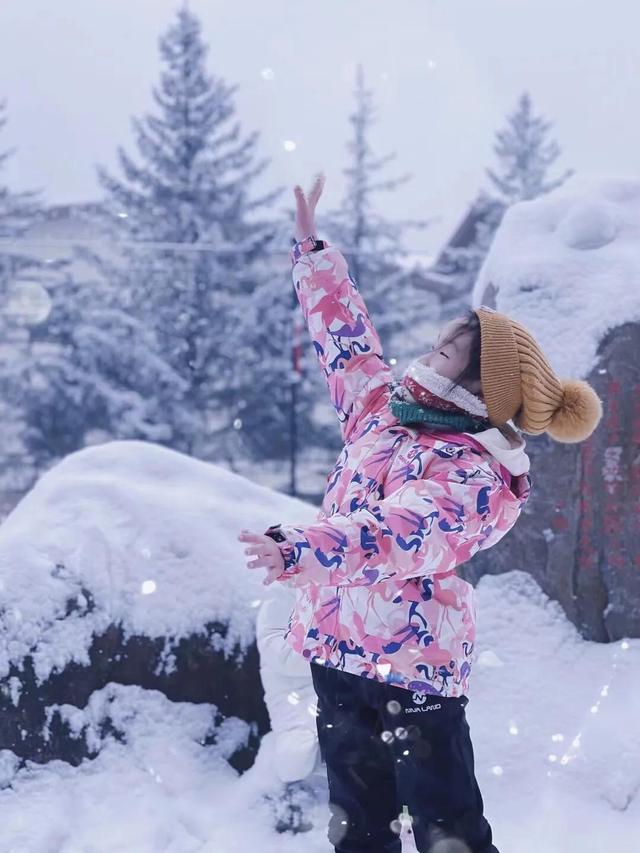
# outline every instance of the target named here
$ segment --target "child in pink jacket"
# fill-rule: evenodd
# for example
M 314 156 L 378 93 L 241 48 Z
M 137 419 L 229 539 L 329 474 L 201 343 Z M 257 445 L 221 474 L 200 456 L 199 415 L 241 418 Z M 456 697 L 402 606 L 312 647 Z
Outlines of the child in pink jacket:
M 295 586 L 298 596 L 284 637 L 294 650 L 308 660 L 318 701 L 317 727 L 322 757 L 326 761 L 332 815 L 328 835 L 337 852 L 400 851 L 399 805 L 408 805 L 418 850 L 428 850 L 440 832 L 463 840 L 473 852 L 497 853 L 474 774 L 472 749 L 465 714 L 475 650 L 476 611 L 473 586 L 458 576 L 455 567 L 499 541 L 514 525 L 530 495 L 529 461 L 521 432 L 550 435 L 561 442 L 582 441 L 593 432 L 602 414 L 601 402 L 587 382 L 557 378 L 533 337 L 521 324 L 483 305 L 444 327 L 433 350 L 414 359 L 398 383 L 383 357 L 380 342 L 361 295 L 340 251 L 315 237 L 315 208 L 325 180 L 319 175 L 308 198 L 296 187 L 296 241 L 291 253 L 294 285 L 340 425 L 345 445 L 329 475 L 318 519 L 310 525 L 275 524 L 262 534 L 242 533 L 239 538 L 249 544 L 246 553 L 257 557 L 248 567 L 268 569 L 267 584 L 276 581 Z

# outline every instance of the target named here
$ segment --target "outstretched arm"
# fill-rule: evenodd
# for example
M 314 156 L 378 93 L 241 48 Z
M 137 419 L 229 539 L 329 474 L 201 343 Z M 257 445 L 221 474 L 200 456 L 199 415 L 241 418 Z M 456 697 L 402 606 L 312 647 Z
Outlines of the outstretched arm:
M 519 511 L 505 512 L 502 481 L 489 466 L 479 466 L 473 472 L 449 469 L 430 476 L 408 481 L 386 498 L 349 514 L 335 514 L 306 526 L 277 525 L 277 536 L 271 527 L 269 535 L 279 543 L 284 558 L 284 569 L 278 580 L 288 580 L 295 585 L 359 586 L 376 584 L 393 577 L 401 580 L 446 572 L 465 562 L 480 549 L 498 541 L 514 523 Z
M 302 255 L 293 268 L 294 287 L 330 394 L 330 398 L 339 420 L 343 440 L 347 440 L 370 394 L 393 380 L 392 370 L 383 358 L 380 341 L 357 286 L 350 276 L 345 258 L 337 248 L 330 247 Z
M 296 259 L 296 252 L 291 251 L 293 283 L 302 311 L 340 423 L 343 440 L 347 440 L 370 395 L 377 389 L 393 380 L 392 370 L 384 361 L 380 341 L 356 282 L 351 278 L 345 258 L 337 248 L 328 245 L 321 250 L 305 252 Z M 296 204 L 296 240 L 301 241 L 310 236 L 315 236 L 315 208 L 324 184 L 324 177 L 319 175 L 309 196 L 305 198 L 300 187 L 295 186 Z

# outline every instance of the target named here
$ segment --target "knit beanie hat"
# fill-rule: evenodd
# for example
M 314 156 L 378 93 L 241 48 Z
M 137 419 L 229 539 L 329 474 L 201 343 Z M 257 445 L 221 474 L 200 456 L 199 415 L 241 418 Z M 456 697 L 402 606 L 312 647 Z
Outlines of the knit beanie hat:
M 595 429 L 603 414 L 601 399 L 586 381 L 559 378 L 553 371 L 533 336 L 519 323 L 487 306 L 482 306 L 475 310 L 480 322 L 481 336 L 481 379 L 483 394 L 490 421 L 494 426 L 501 426 L 511 419 L 521 431 L 534 435 L 546 432 L 555 440 L 568 443 L 578 442 L 588 438 Z

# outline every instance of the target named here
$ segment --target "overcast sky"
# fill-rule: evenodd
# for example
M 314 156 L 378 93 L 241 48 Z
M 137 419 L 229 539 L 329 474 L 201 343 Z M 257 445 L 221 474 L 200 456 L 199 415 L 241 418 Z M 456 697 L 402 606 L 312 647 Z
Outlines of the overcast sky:
M 396 151 L 386 176 L 413 175 L 391 199 L 380 193 L 378 204 L 391 218 L 440 218 L 428 231 L 409 233 L 405 242 L 410 249 L 435 251 L 463 214 L 466 205 L 484 181 L 484 168 L 493 163 L 492 138 L 524 89 L 530 90 L 536 110 L 555 122 L 555 135 L 564 150 L 558 168 L 640 175 L 640 3 L 631 0 L 396 0 L 190 0 L 190 7 L 200 15 L 209 46 L 209 71 L 239 86 L 235 99 L 244 132 L 261 131 L 259 154 L 273 160 L 254 188 L 257 194 L 276 186 L 308 185 L 317 169 L 326 172 L 325 205 L 340 203 L 356 63 L 362 61 L 368 86 L 374 90 L 378 119 L 370 138 L 378 156 Z M 8 101 L 9 119 L 0 148 L 18 148 L 5 173 L 15 188 L 41 188 L 50 203 L 90 200 L 98 195 L 94 164 L 112 165 L 118 143 L 133 151 L 130 117 L 151 108 L 150 87 L 157 82 L 159 67 L 157 40 L 172 19 L 178 3 L 165 0 L 0 0 L 0 97 Z M 294 199 L 286 189 L 280 206 Z M 289 139 L 297 145 L 292 152 L 284 147 Z

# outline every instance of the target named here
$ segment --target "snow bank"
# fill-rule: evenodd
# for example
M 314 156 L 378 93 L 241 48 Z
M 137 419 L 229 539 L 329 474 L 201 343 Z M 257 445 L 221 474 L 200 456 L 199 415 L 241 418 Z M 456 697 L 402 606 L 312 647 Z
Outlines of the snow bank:
M 607 332 L 626 322 L 640 320 L 640 179 L 593 174 L 574 176 L 552 193 L 535 200 L 517 203 L 507 211 L 478 277 L 472 296 L 472 306 L 479 307 L 490 284 L 497 290 L 496 308 L 524 324 L 539 341 L 553 368 L 562 377 L 585 378 L 595 365 L 598 345 Z
M 474 746 L 476 774 L 498 848 L 513 853 L 598 853 L 606 850 L 634 850 L 640 823 L 640 682 L 636 676 L 640 662 L 640 639 L 607 645 L 583 640 L 556 602 L 549 600 L 529 575 L 517 570 L 499 576 L 485 575 L 477 586 L 479 655 L 466 714 Z M 315 828 L 301 837 L 273 832 L 273 817 L 262 797 L 280 790 L 274 770 L 272 732 L 264 736 L 255 765 L 240 777 L 223 758 L 246 733 L 244 721 L 226 719 L 218 744 L 210 744 L 212 706 L 170 702 L 159 692 L 112 684 L 94 694 L 86 709 L 60 708 L 79 736 L 105 741 L 98 757 L 75 768 L 56 760 L 43 766 L 30 762 L 16 773 L 11 755 L 0 753 L 0 789 L 0 814 L 0 852 L 47 853 L 54 849 L 60 853 L 131 853 L 228 853 L 247 850 L 323 853 L 327 850 L 328 795 L 320 777 L 309 780 L 317 795 L 310 816 Z M 109 718 L 123 741 L 101 734 L 99 722 Z
M 212 735 L 213 705 L 170 702 L 162 693 L 133 686 L 110 684 L 94 694 L 85 710 L 62 706 L 60 712 L 73 723 L 78 734 L 96 747 L 100 741 L 100 756 L 75 768 L 59 760 L 42 765 L 31 762 L 13 778 L 12 786 L 0 791 L 0 813 L 4 827 L 0 839 L 0 852 L 43 853 L 133 853 L 192 853 L 221 853 L 226 850 L 296 850 L 293 837 L 289 846 L 278 847 L 271 825 L 271 812 L 259 795 L 276 784 L 266 767 L 261 770 L 259 786 L 255 779 L 240 777 L 225 759 L 245 737 L 247 724 L 231 717 L 218 729 L 216 745 L 203 745 Z M 102 720 L 108 720 L 123 741 L 99 732 Z M 262 844 L 265 836 L 273 835 L 272 845 Z
M 102 632 L 109 624 L 121 623 L 126 634 L 179 638 L 198 632 L 205 623 L 217 620 L 229 624 L 223 648 L 228 656 L 237 643 L 244 650 L 255 638 L 256 607 L 262 602 L 264 570 L 248 570 L 243 545 L 235 537 L 242 527 L 260 533 L 276 521 L 309 523 L 318 512 L 313 506 L 256 484 L 221 467 L 205 463 L 160 446 L 136 441 L 119 441 L 92 447 L 72 454 L 46 473 L 0 526 L 0 677 L 6 676 L 11 662 L 17 663 L 32 653 L 38 681 L 45 680 L 54 668 L 62 669 L 71 659 L 88 665 L 87 653 L 93 634 Z
M 479 657 L 468 712 L 478 759 L 480 788 L 489 800 L 489 811 L 507 825 L 514 816 L 505 812 L 505 796 L 523 821 L 522 831 L 532 839 L 532 843 L 504 844 L 506 850 L 602 851 L 588 836 L 597 830 L 597 819 L 618 821 L 620 827 L 640 826 L 640 729 L 637 724 L 640 713 L 640 639 L 629 639 L 608 643 L 585 641 L 566 617 L 560 605 L 548 598 L 528 572 L 512 571 L 503 575 L 485 575 L 478 584 Z M 580 813 L 584 828 L 573 825 L 576 808 Z M 535 845 L 542 837 L 550 841 Z

